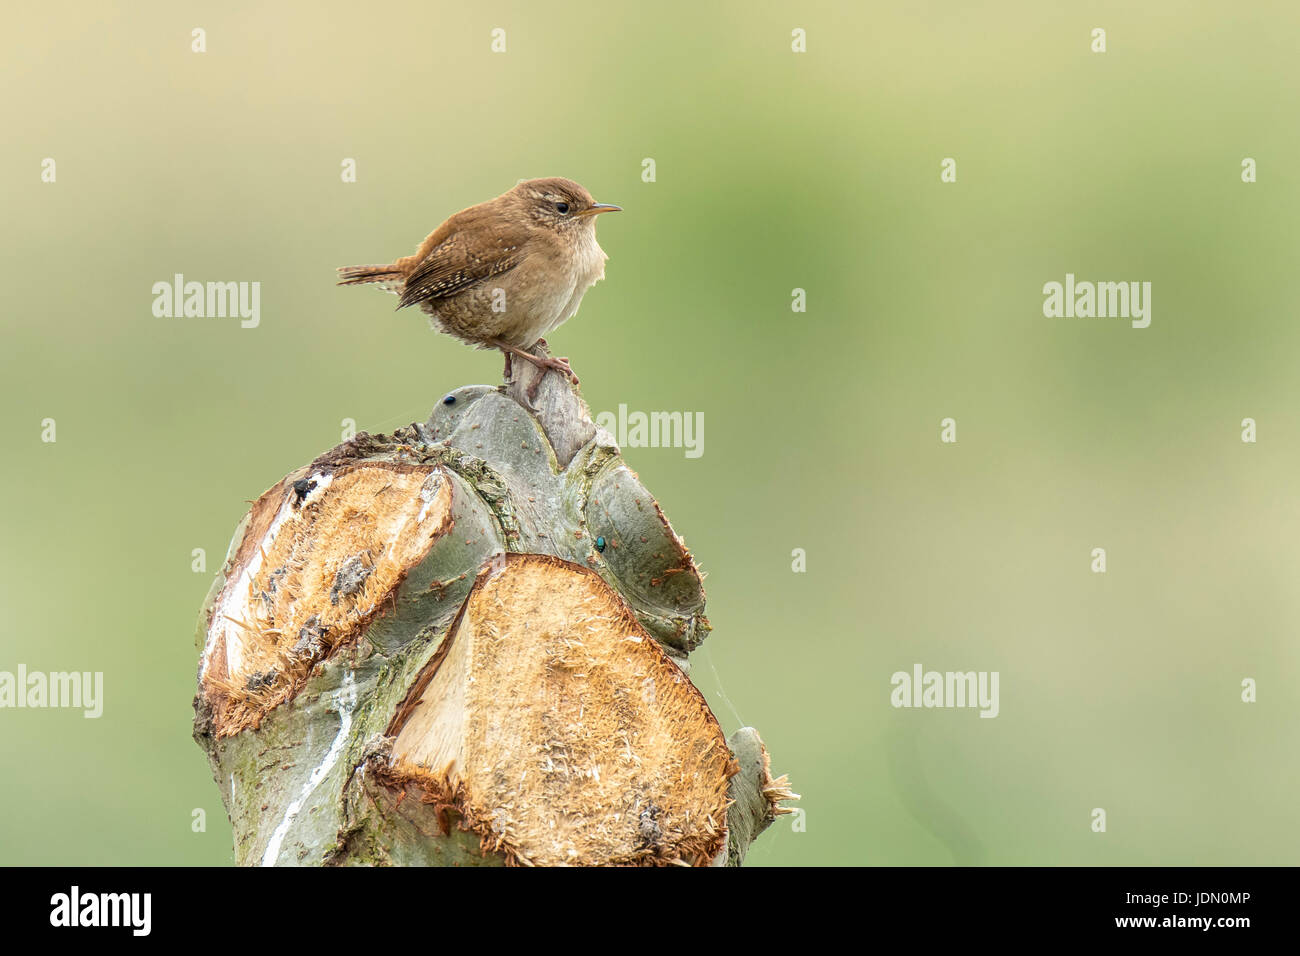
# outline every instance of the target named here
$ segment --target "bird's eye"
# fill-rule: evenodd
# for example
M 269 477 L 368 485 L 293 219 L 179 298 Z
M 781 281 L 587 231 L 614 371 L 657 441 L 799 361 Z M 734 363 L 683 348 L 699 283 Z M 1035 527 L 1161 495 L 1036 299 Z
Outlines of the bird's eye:
M 570 208 L 569 203 L 560 201 L 562 202 L 556 202 L 555 207 L 560 214 L 567 214 Z

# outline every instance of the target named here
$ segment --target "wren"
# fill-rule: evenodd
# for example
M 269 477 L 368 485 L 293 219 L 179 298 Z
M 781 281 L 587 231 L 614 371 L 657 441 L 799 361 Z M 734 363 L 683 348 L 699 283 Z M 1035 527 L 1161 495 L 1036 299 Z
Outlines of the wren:
M 418 304 L 437 329 L 478 348 L 497 348 L 506 355 L 505 378 L 511 379 L 511 356 L 523 358 L 542 369 L 562 372 L 576 385 L 579 381 L 566 358 L 540 357 L 528 350 L 577 312 L 585 292 L 604 276 L 605 254 L 595 240 L 596 215 L 621 210 L 618 206 L 595 202 L 589 192 L 577 182 L 562 178 L 525 179 L 499 197 L 452 214 L 424 240 L 414 254 L 388 264 L 340 267 L 338 285 L 375 283 L 400 297 L 397 309 Z M 527 392 L 533 400 L 540 376 Z

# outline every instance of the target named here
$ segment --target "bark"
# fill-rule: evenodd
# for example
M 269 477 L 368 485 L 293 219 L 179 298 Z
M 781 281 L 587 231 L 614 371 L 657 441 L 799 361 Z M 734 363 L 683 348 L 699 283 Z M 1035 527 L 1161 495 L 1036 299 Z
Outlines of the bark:
M 559 374 L 546 374 L 531 402 L 525 393 L 534 369 L 518 360 L 512 386 L 464 386 L 441 399 L 427 420 L 382 436 L 362 433 L 285 477 L 260 497 L 240 524 L 200 617 L 195 738 L 207 753 L 234 829 L 236 861 L 245 865 L 739 864 L 750 844 L 793 797 L 782 778 L 773 781 L 761 739 L 748 727 L 726 740 L 703 698 L 688 679 L 688 655 L 709 633 L 702 580 L 688 552 L 608 434 L 594 425 L 585 403 Z

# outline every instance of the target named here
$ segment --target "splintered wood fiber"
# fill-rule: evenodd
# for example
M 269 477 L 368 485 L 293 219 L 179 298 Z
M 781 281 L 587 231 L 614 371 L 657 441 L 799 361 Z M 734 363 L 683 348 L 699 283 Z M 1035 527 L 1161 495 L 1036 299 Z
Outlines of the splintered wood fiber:
M 263 713 L 294 694 L 314 663 L 352 640 L 384 605 L 406 574 L 429 551 L 432 541 L 450 527 L 451 486 L 440 471 L 373 464 L 342 469 L 302 498 L 287 484 L 274 521 L 259 528 L 263 536 L 251 548 L 243 547 L 226 592 L 214 611 L 209 633 L 223 644 L 215 648 L 221 666 L 211 669 L 208 686 L 219 696 L 217 731 L 224 737 L 257 723 Z M 245 571 L 255 561 L 258 565 L 250 576 Z M 276 500 L 263 503 L 275 509 Z
M 425 784 L 439 800 L 454 804 L 488 849 L 503 851 L 511 861 L 533 864 L 708 862 L 723 845 L 729 777 L 737 771 L 720 728 L 700 694 L 597 574 L 543 555 L 511 555 L 503 568 L 477 582 L 444 654 L 428 666 L 436 668 L 397 734 L 393 749 L 393 770 Z

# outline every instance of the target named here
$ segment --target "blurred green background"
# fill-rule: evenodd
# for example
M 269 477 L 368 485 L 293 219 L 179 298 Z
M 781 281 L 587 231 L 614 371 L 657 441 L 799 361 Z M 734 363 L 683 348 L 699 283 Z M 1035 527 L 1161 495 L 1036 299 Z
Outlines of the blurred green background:
M 0 669 L 105 671 L 105 712 L 0 710 L 0 860 L 7 863 L 229 863 L 231 835 L 204 757 L 190 738 L 195 616 L 248 500 L 340 439 L 343 418 L 375 432 L 423 419 L 441 393 L 464 383 L 500 381 L 500 356 L 463 347 L 375 290 L 334 288 L 334 266 L 405 256 L 448 214 L 535 176 L 568 175 L 627 211 L 599 223 L 608 275 L 551 343 L 574 362 L 591 408 L 704 412 L 705 450 L 625 449 L 706 571 L 713 632 L 692 670 L 727 731 L 752 723 L 803 800 L 803 833 L 783 817 L 750 853 L 755 864 L 1293 864 L 1300 859 L 1295 819 L 1300 545 L 1300 324 L 1295 227 L 1300 189 L 1298 9 L 1291 3 L 922 3 L 390 4 L 81 4 L 16 5 L 0 40 L 3 203 L 2 255 Z M 1082 279 L 1152 281 L 1153 324 L 1143 331 L 1113 319 L 1044 319 L 1042 285 L 1069 272 Z M 890 674 L 912 668 L 1000 671 L 1002 714 L 890 708 Z M 237 319 L 155 318 L 151 286 L 179 272 L 194 280 L 261 282 L 261 327 L 241 330 Z M 940 444 L 939 421 L 956 418 L 959 443 Z M 1109 573 L 1090 573 L 1092 548 L 1107 548 Z M 1259 681 L 1259 703 L 1239 701 L 1244 677 Z M 1106 28 L 1108 53 L 1090 53 L 1092 27 Z M 1258 160 L 1259 183 L 1241 183 L 1242 158 Z M 1245 416 L 1259 421 L 1258 444 L 1239 440 Z M 940 183 L 942 158 L 957 159 L 958 182 Z M 1108 810 L 1107 833 L 1090 831 L 1091 808 Z M 42 158 L 57 160 L 57 183 L 40 182 Z M 191 549 L 206 548 L 208 573 L 191 571 Z M 207 53 L 191 53 L 192 28 L 206 29 Z M 807 313 L 790 311 L 793 288 L 807 289 Z M 807 30 L 807 53 L 791 53 L 793 28 Z M 207 809 L 208 831 L 191 832 L 192 809 Z M 57 443 L 40 442 L 45 417 L 57 419 Z M 791 572 L 792 549 L 806 549 L 807 573 Z M 346 157 L 356 159 L 359 182 L 340 182 Z M 489 51 L 495 27 L 506 30 L 507 53 Z

